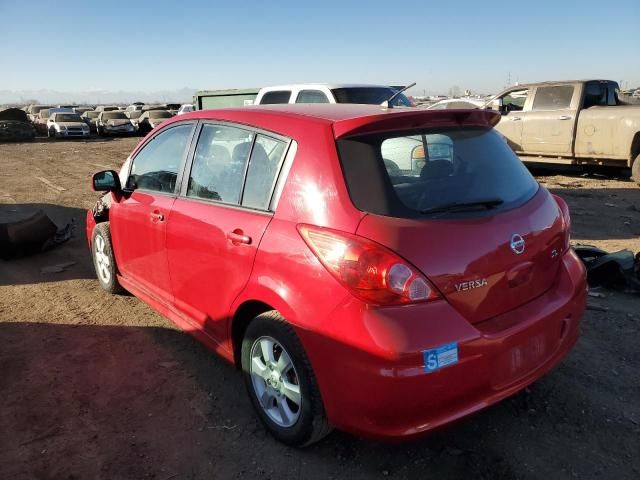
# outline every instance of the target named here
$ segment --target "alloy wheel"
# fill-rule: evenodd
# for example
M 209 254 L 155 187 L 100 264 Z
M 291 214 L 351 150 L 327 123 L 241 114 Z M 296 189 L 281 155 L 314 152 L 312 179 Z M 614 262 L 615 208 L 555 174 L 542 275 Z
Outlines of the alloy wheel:
M 250 367 L 250 374 L 253 387 L 261 407 L 266 415 L 279 426 L 285 428 L 292 427 L 300 417 L 302 400 L 299 377 L 289 354 L 279 342 L 270 336 L 264 336 L 255 340 L 251 348 Z
M 106 284 L 110 283 L 111 277 L 111 262 L 108 254 L 105 253 L 105 242 L 104 238 L 100 235 L 96 235 L 94 242 L 94 255 L 97 267 L 97 271 L 101 281 Z

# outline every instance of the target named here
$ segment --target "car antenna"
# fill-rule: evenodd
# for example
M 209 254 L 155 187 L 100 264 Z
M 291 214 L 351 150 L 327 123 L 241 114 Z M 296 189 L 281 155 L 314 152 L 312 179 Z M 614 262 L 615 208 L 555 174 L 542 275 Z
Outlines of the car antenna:
M 416 85 L 416 82 L 411 83 L 413 84 L 408 85 L 397 91 L 388 99 L 381 103 L 381 107 L 382 106 L 386 108 L 393 108 L 391 104 L 392 99 L 393 100 L 402 93 L 412 87 Z

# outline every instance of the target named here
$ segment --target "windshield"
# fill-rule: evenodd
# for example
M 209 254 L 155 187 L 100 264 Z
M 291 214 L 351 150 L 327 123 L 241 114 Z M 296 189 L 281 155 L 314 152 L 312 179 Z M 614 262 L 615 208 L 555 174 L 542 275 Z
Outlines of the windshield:
M 80 115 L 76 114 L 71 114 L 59 113 L 55 115 L 55 121 L 58 122 L 82 122 Z
M 437 209 L 437 217 L 449 214 L 458 215 L 464 211 L 485 212 L 514 208 L 529 200 L 538 191 L 538 184 L 508 146 L 502 137 L 490 128 L 457 128 L 437 131 L 426 131 L 404 135 L 367 136 L 338 140 L 338 146 L 347 184 L 354 204 L 361 210 L 383 215 L 412 218 L 430 216 L 429 210 Z M 441 207 L 468 203 L 470 208 L 458 208 L 453 212 Z
M 124 112 L 118 111 L 111 111 L 109 112 L 104 112 L 102 115 L 102 119 L 105 120 L 123 119 L 127 119 L 126 114 L 125 116 Z
M 128 115 L 130 119 L 137 119 L 142 115 L 142 111 L 141 110 L 137 110 L 135 111 L 130 111 L 128 114 Z
M 88 118 L 93 119 L 97 118 L 101 112 L 89 111 L 84 114 L 88 117 Z
M 331 89 L 338 104 L 339 103 L 362 104 L 370 104 L 379 105 L 394 95 L 397 90 L 387 87 L 350 87 L 348 88 L 343 88 Z M 405 106 L 409 107 L 413 105 L 402 92 L 391 102 L 391 106 Z
M 149 118 L 155 119 L 162 118 L 171 118 L 172 116 L 170 112 L 162 110 L 152 110 L 154 111 L 149 111 Z

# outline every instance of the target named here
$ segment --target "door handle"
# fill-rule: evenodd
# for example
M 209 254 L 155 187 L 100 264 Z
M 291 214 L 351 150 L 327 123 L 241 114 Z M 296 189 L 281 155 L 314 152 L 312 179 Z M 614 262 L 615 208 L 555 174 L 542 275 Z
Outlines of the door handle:
M 160 222 L 164 221 L 164 215 L 161 213 L 157 211 L 150 213 L 151 220 L 154 221 L 160 221 Z
M 569 120 L 573 117 L 564 115 L 557 118 L 560 120 Z
M 235 229 L 234 231 L 227 233 L 227 237 L 234 245 L 238 245 L 243 244 L 250 245 L 252 241 L 251 237 L 244 234 L 244 232 L 240 229 Z
M 521 117 L 511 117 L 511 121 L 520 121 L 521 119 Z

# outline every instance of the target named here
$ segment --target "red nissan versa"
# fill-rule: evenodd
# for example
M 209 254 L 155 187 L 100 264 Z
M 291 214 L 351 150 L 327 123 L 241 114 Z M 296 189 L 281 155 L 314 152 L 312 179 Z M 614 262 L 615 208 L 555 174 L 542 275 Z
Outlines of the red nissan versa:
M 108 208 L 88 212 L 87 232 L 99 282 L 106 291 L 128 290 L 242 369 L 249 396 L 259 416 L 273 436 L 290 445 L 305 445 L 318 440 L 334 427 L 364 436 L 382 438 L 409 438 L 464 417 L 519 391 L 555 367 L 576 343 L 586 300 L 585 269 L 569 246 L 568 206 L 537 183 L 493 128 L 499 117 L 494 112 L 478 110 L 400 110 L 373 106 L 316 104 L 263 106 L 194 112 L 170 119 L 143 139 L 120 172 L 106 171 L 94 174 L 93 189 L 107 192 Z

